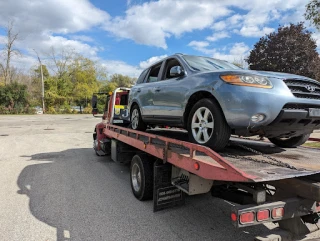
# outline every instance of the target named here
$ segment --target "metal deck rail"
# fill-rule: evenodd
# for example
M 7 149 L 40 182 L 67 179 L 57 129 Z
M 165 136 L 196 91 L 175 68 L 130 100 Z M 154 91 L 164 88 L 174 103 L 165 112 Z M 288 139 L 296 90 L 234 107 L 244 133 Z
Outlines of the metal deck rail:
M 236 167 L 227 160 L 211 149 L 207 147 L 158 135 L 150 134 L 152 133 L 138 131 L 114 125 L 107 124 L 105 127 L 103 132 L 106 136 L 114 138 L 120 141 L 158 158 L 163 160 L 197 175 L 205 179 L 226 181 L 245 182 L 254 182 L 258 177 L 248 174 Z

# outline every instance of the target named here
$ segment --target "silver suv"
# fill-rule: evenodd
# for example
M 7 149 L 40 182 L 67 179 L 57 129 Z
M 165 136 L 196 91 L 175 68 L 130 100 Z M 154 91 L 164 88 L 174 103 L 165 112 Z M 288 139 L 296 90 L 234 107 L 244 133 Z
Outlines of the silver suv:
M 316 80 L 296 75 L 272 72 L 244 70 L 225 61 L 205 57 L 175 54 L 156 63 L 143 71 L 129 95 L 129 106 L 132 128 L 138 130 L 145 130 L 148 126 L 163 125 L 184 128 L 188 130 L 190 140 L 196 143 L 208 146 L 217 151 L 223 149 L 227 144 L 231 134 L 243 136 L 249 136 L 258 135 L 269 138 L 271 142 L 281 147 L 293 147 L 301 145 L 306 141 L 313 130 L 320 128 L 320 85 Z

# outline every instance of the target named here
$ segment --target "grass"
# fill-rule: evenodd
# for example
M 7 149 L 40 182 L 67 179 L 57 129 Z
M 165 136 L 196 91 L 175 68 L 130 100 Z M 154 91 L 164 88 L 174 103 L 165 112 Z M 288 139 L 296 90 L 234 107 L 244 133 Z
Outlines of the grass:
M 316 148 L 320 148 L 320 142 L 305 142 L 307 143 L 303 144 L 303 146 L 308 147 Z

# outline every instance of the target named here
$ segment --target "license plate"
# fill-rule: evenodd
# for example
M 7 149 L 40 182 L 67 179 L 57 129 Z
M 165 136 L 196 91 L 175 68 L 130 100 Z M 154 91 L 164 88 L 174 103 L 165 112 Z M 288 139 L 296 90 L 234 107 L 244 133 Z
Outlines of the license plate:
M 113 123 L 123 123 L 123 120 L 113 120 Z
M 320 109 L 314 108 L 309 108 L 309 117 L 320 117 Z

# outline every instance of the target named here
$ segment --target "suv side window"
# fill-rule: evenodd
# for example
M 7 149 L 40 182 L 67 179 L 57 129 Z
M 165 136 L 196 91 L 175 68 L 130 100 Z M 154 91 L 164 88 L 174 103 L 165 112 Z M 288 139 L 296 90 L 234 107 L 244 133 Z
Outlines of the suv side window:
M 162 80 L 174 78 L 176 77 L 171 77 L 170 74 L 170 69 L 175 66 L 180 66 L 182 69 L 183 67 L 180 62 L 176 59 L 174 58 L 170 58 L 172 59 L 168 59 L 166 62 L 163 73 Z
M 136 84 L 140 84 L 143 83 L 146 76 L 146 74 L 147 74 L 149 69 L 145 69 L 141 74 L 138 79 L 136 83 Z
M 153 82 L 157 82 L 158 80 L 158 76 L 160 71 L 161 65 L 163 63 L 161 63 L 157 64 L 158 65 L 152 67 L 150 71 L 146 82 L 149 83 Z

